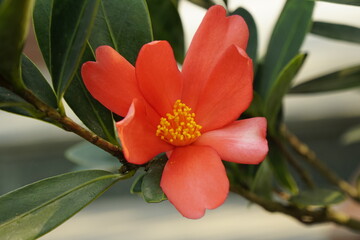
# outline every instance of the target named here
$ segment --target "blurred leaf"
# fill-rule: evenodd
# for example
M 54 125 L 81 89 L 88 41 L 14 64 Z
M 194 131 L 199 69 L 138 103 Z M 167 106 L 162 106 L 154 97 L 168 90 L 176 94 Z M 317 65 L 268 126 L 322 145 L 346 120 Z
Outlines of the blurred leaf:
M 91 46 L 94 50 L 101 45 L 107 45 L 111 46 L 127 59 L 130 63 L 134 64 L 140 49 L 144 44 L 153 40 L 150 17 L 145 0 L 103 0 L 100 5 L 89 41 Z
M 357 43 L 360 43 L 360 28 L 355 27 L 346 25 L 329 23 L 323 22 L 314 22 L 311 31 L 311 33 L 325 37 L 334 39 Z
M 23 55 L 22 58 L 22 77 L 25 84 L 27 88 L 28 88 L 41 100 L 48 105 L 56 109 L 57 108 L 57 104 L 56 97 L 53 90 L 47 81 L 36 66 L 27 56 Z
M 137 194 L 143 196 L 142 193 L 142 185 L 143 179 L 145 175 L 146 174 L 142 174 L 138 176 L 134 181 L 132 185 L 130 190 L 131 194 Z
M 277 22 L 274 29 L 268 46 L 266 55 L 263 64 L 260 78 L 258 82 L 255 82 L 256 89 L 262 97 L 266 96 L 271 87 L 277 79 L 280 72 L 298 53 L 303 41 L 311 26 L 311 18 L 314 6 L 314 1 L 310 0 L 287 0 L 287 1 Z
M 297 195 L 296 196 L 292 196 L 289 201 L 297 205 L 304 206 L 326 206 L 339 203 L 345 200 L 346 198 L 341 192 L 329 189 L 325 189 L 319 188 L 318 189 L 314 189 L 302 191 Z
M 90 33 L 90 29 L 94 20 L 99 2 L 99 0 L 79 0 L 75 1 L 71 0 L 54 0 L 51 16 L 50 41 L 51 40 L 50 46 L 51 72 L 53 83 L 59 101 L 61 99 L 74 76 L 77 70 L 85 48 L 87 39 Z
M 289 191 L 289 192 L 293 194 L 297 194 L 299 190 L 296 182 L 293 177 L 289 171 L 289 168 L 283 155 L 279 148 L 271 141 L 269 141 L 269 151 L 268 155 L 269 161 L 269 165 L 270 165 L 277 183 L 282 187 Z
M 253 99 L 250 106 L 249 107 L 246 111 L 246 114 L 250 115 L 252 117 L 260 116 L 264 116 L 263 110 L 264 108 L 264 102 L 263 100 L 256 91 L 253 91 Z
M 6 111 L 17 114 L 30 117 L 40 117 L 42 116 L 32 105 L 25 101 L 25 100 L 14 93 L 0 86 L 0 109 Z
M 49 71 L 51 71 L 50 54 L 50 32 L 51 16 L 54 0 L 36 0 L 34 9 L 33 14 L 33 23 L 37 41 L 43 56 L 45 62 Z
M 175 58 L 179 63 L 183 63 L 185 53 L 184 34 L 181 19 L 176 7 L 172 1 L 156 0 L 147 0 L 147 2 L 151 18 L 154 37 L 154 40 L 167 40 L 171 45 L 174 51 Z
M 159 160 L 154 160 L 150 163 L 149 168 L 149 169 L 142 179 L 142 183 L 141 187 L 143 195 L 144 198 L 146 202 L 153 203 L 157 203 L 162 201 L 167 200 L 167 198 L 162 190 L 160 186 L 160 184 L 162 173 L 166 163 L 167 162 L 161 159 Z
M 351 5 L 360 6 L 360 0 L 319 0 L 317 1 L 321 1 L 333 3 L 344 4 Z
M 100 169 L 110 171 L 114 171 L 118 170 L 121 166 L 117 158 L 108 153 L 96 146 L 88 142 L 82 142 L 75 145 L 68 149 L 65 153 L 66 158 L 85 169 Z
M 281 108 L 282 102 L 285 95 L 288 91 L 291 83 L 294 78 L 302 66 L 306 58 L 307 54 L 298 54 L 284 67 L 271 87 L 268 93 L 264 102 L 265 104 L 264 108 L 265 114 L 268 120 L 268 123 L 270 130 L 275 131 L 277 117 Z
M 309 93 L 316 93 L 323 92 L 340 90 L 352 88 L 360 86 L 360 65 L 359 65 L 330 73 L 305 82 L 295 86 L 288 93 L 302 93 L 300 94 Z
M 79 118 L 88 128 L 99 136 L 105 139 L 114 144 L 118 144 L 118 142 L 115 133 L 114 123 L 111 111 L 106 108 L 100 103 L 91 96 L 84 84 L 81 77 L 81 68 L 79 68 L 73 80 L 70 84 L 65 94 L 65 98 L 70 107 Z M 87 45 L 81 61 L 82 63 L 88 61 L 93 61 L 94 57 L 92 51 L 88 45 Z
M 351 128 L 342 135 L 341 140 L 343 143 L 348 145 L 351 144 L 355 143 L 360 142 L 360 125 L 358 125 L 356 126 Z
M 0 37 L 1 41 L 0 48 L 0 81 L 4 80 L 11 84 L 14 87 L 18 89 L 25 88 L 21 78 L 21 72 L 20 67 L 21 55 L 27 35 L 31 16 L 34 4 L 34 0 L 2 0 L 0 7 Z
M 257 171 L 254 179 L 250 187 L 251 191 L 266 199 L 271 200 L 272 198 L 273 175 L 272 171 L 271 171 L 268 158 L 266 158 L 260 165 Z
M 360 192 L 360 174 L 359 176 L 357 176 L 356 181 L 355 185 L 356 184 L 357 191 Z
M 207 9 L 216 4 L 211 0 L 187 0 L 190 2 L 194 4 Z
M 258 38 L 257 29 L 256 24 L 251 14 L 246 9 L 242 8 L 238 8 L 230 15 L 239 15 L 243 17 L 248 26 L 249 30 L 249 38 L 248 45 L 246 51 L 249 56 L 253 61 L 253 65 L 255 70 L 256 68 L 257 58 Z
M 0 197 L 0 236 L 4 239 L 34 239 L 43 235 L 56 227 L 71 217 L 94 200 L 108 189 L 112 185 L 116 182 L 129 176 L 124 176 L 104 171 L 96 170 L 83 171 L 64 174 L 39 181 L 16 190 Z

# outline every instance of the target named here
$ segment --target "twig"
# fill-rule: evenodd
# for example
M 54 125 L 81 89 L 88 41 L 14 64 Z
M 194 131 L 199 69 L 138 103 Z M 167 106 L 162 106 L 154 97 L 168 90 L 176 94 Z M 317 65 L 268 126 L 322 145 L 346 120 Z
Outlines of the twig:
M 313 209 L 303 208 L 299 208 L 293 205 L 284 205 L 278 202 L 266 200 L 260 197 L 246 189 L 241 186 L 237 185 L 238 186 L 232 186 L 231 191 L 239 194 L 248 200 L 257 204 L 262 207 L 266 210 L 270 212 L 280 212 L 288 215 L 305 224 L 310 225 L 322 223 L 331 222 L 335 223 L 353 230 L 360 230 L 360 220 L 355 219 L 343 213 L 337 212 L 331 209 L 327 208 L 319 208 Z
M 356 201 L 360 202 L 360 196 L 358 192 L 354 187 L 344 180 L 340 178 L 337 174 L 330 169 L 318 159 L 316 155 L 307 145 L 302 142 L 293 134 L 287 129 L 285 125 L 282 125 L 281 130 L 282 134 L 289 143 L 292 148 L 299 154 L 304 157 L 307 162 L 315 168 L 325 177 L 331 182 L 338 186 L 343 192 L 347 194 Z

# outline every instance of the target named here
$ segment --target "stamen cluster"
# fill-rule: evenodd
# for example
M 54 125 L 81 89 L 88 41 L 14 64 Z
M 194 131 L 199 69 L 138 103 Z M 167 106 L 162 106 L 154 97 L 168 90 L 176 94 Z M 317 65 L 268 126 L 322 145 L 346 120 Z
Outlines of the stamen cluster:
M 185 104 L 180 101 L 182 100 L 177 100 L 174 105 L 173 109 L 173 113 L 167 113 L 166 117 L 162 117 L 156 131 L 156 136 L 158 136 L 163 140 L 173 145 L 178 146 L 184 146 L 189 144 L 193 142 L 201 135 L 200 131 L 202 127 L 195 122 L 195 113 L 191 113 L 192 109 Z

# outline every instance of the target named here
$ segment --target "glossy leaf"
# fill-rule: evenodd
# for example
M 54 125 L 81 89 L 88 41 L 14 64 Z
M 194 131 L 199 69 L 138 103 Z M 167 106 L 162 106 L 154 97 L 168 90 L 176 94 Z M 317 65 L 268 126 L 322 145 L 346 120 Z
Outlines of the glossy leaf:
M 92 96 L 88 91 L 83 82 L 81 76 L 80 67 L 73 80 L 70 84 L 65 94 L 65 98 L 68 104 L 74 112 L 79 118 L 88 128 L 99 136 L 109 141 L 114 144 L 118 144 L 115 133 L 114 123 L 111 112 L 96 100 Z M 82 63 L 88 61 L 94 60 L 93 52 L 88 45 L 81 61 Z
M 351 5 L 360 6 L 360 0 L 319 0 L 317 1 L 321 1 L 333 3 L 342 4 Z
M 54 0 L 36 0 L 34 9 L 33 14 L 33 23 L 37 41 L 41 51 L 42 55 L 47 66 L 49 71 L 51 70 L 50 59 L 50 32 L 51 16 Z
M 94 50 L 101 45 L 107 45 L 111 46 L 116 50 L 130 62 L 134 64 L 140 48 L 146 43 L 152 41 L 153 37 L 151 27 L 151 23 L 149 14 L 145 0 L 102 0 L 97 14 L 89 41 L 91 46 Z
M 184 34 L 181 20 L 180 16 L 176 7 L 172 1 L 156 0 L 147 0 L 147 2 L 151 18 L 154 37 L 154 40 L 167 40 L 171 45 L 174 51 L 175 58 L 179 63 L 183 63 L 185 53 Z
M 293 177 L 289 171 L 289 168 L 284 157 L 284 156 L 278 147 L 271 141 L 269 141 L 269 151 L 268 156 L 269 160 L 269 164 L 274 175 L 276 181 L 280 186 L 288 191 L 292 194 L 297 194 L 299 190 L 296 182 Z
M 57 103 L 55 94 L 53 90 L 45 78 L 36 66 L 27 56 L 23 55 L 22 60 L 22 77 L 25 84 L 27 88 L 31 90 L 38 98 L 48 105 L 56 109 L 57 107 Z
M 346 198 L 341 192 L 329 189 L 325 189 L 319 188 L 317 189 L 313 189 L 309 190 L 301 191 L 298 195 L 291 197 L 289 201 L 297 205 L 302 206 L 328 206 L 330 205 L 339 203 L 345 200 Z
M 360 28 L 355 27 L 346 25 L 338 24 L 323 22 L 314 22 L 311 31 L 311 33 L 325 37 L 334 39 L 357 43 L 360 43 Z
M 87 169 L 100 169 L 110 171 L 115 171 L 119 169 L 121 165 L 116 157 L 115 157 L 96 146 L 88 142 L 82 142 L 75 145 L 68 149 L 65 153 L 66 158 L 78 165 L 80 168 Z
M 273 85 L 282 69 L 289 63 L 291 59 L 295 57 L 298 53 L 303 41 L 311 26 L 311 18 L 314 6 L 314 1 L 310 0 L 287 0 L 287 1 L 277 22 L 274 29 L 268 46 L 266 55 L 262 67 L 261 76 L 256 83 L 256 89 L 262 97 L 266 96 L 272 85 Z
M 142 183 L 141 187 L 144 199 L 148 202 L 151 203 L 155 203 L 167 200 L 167 198 L 160 186 L 160 184 L 162 173 L 166 163 L 167 162 L 161 159 L 159 160 L 153 160 L 150 164 L 149 169 L 142 179 Z
M 250 187 L 252 192 L 253 192 L 266 199 L 272 199 L 272 194 L 273 178 L 273 174 L 270 168 L 269 161 L 267 158 L 260 164 L 253 181 Z
M 6 111 L 17 114 L 30 117 L 41 117 L 42 115 L 30 104 L 22 98 L 14 93 L 0 86 L 0 109 Z
M 290 93 L 298 94 L 313 93 L 342 90 L 347 89 L 358 87 L 360 86 L 360 65 L 355 66 L 351 67 L 345 69 L 333 72 L 316 78 L 297 85 L 295 87 L 291 88 Z
M 117 181 L 129 177 L 98 170 L 84 171 L 69 173 L 53 177 L 31 184 L 0 197 L 0 236 L 4 239 L 34 239 L 43 235 L 56 227 L 65 221 L 90 203 L 107 190 L 112 185 Z
M 249 56 L 253 61 L 253 62 L 254 69 L 256 69 L 258 42 L 258 38 L 257 29 L 255 21 L 250 12 L 243 8 L 238 8 L 231 14 L 234 15 L 239 15 L 243 17 L 248 26 L 249 30 L 249 38 L 248 45 L 246 51 Z
M 291 83 L 294 78 L 302 66 L 306 58 L 307 54 L 299 54 L 291 60 L 284 68 L 280 73 L 272 86 L 269 91 L 264 102 L 265 104 L 265 116 L 267 117 L 270 130 L 274 131 L 275 126 L 278 115 L 281 108 L 283 99 L 285 95 L 288 91 Z
M 79 0 L 75 1 L 71 0 L 54 0 L 51 16 L 50 41 L 50 46 L 51 72 L 54 88 L 60 101 L 74 76 L 77 70 L 85 48 L 87 39 L 90 33 L 90 29 L 96 14 L 99 0 Z
M 0 48 L 0 81 L 4 80 L 11 84 L 14 87 L 19 89 L 24 88 L 24 85 L 21 78 L 21 72 L 20 68 L 21 62 L 21 55 L 27 35 L 31 16 L 34 4 L 34 0 L 3 0 L 0 5 L 0 37 L 1 41 Z
M 142 185 L 143 179 L 145 175 L 146 174 L 142 174 L 138 176 L 134 181 L 132 185 L 130 190 L 131 194 L 137 194 L 141 196 L 143 196 L 142 191 Z

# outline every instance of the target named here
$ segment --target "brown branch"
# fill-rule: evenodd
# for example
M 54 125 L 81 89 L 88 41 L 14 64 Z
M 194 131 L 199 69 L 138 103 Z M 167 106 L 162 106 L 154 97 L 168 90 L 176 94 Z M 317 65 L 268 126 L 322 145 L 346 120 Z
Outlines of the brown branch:
M 300 155 L 304 157 L 305 160 L 331 182 L 337 186 L 345 193 L 355 200 L 360 202 L 360 195 L 356 189 L 350 184 L 346 181 L 342 179 L 334 172 L 325 165 L 307 145 L 302 142 L 293 134 L 287 129 L 285 125 L 282 125 L 281 132 L 284 137 L 289 143 L 292 148 Z
M 337 212 L 331 209 L 327 208 L 315 208 L 317 209 L 302 208 L 292 205 L 284 205 L 278 202 L 270 201 L 262 198 L 253 193 L 246 189 L 238 185 L 239 186 L 232 186 L 231 191 L 239 194 L 248 200 L 257 204 L 266 210 L 270 212 L 279 212 L 291 216 L 303 224 L 310 225 L 331 222 L 346 227 L 350 229 L 360 231 L 360 220 L 352 218 L 344 213 Z

